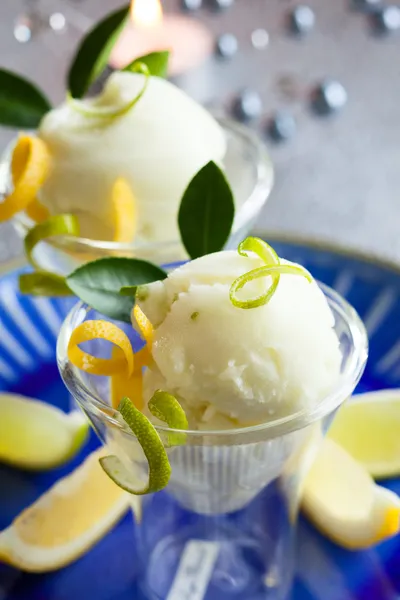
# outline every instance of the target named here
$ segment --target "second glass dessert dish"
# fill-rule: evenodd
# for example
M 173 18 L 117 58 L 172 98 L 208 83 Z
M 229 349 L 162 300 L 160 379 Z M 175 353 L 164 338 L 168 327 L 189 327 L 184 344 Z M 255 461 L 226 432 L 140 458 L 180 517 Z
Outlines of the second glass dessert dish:
M 234 597 L 279 600 L 287 597 L 292 576 L 294 535 L 303 481 L 333 414 L 351 394 L 362 373 L 367 355 L 366 331 L 354 310 L 335 291 L 316 283 L 302 267 L 280 259 L 267 244 L 250 237 L 235 251 L 224 251 L 199 258 L 170 272 L 167 278 L 138 288 L 131 324 L 117 324 L 80 302 L 74 307 L 64 323 L 58 340 L 58 361 L 63 380 L 91 422 L 105 446 L 104 470 L 123 488 L 143 495 L 142 516 L 137 515 L 135 528 L 141 567 L 140 577 L 146 598 L 176 600 L 192 589 L 193 596 L 210 600 Z M 104 340 L 113 341 L 119 348 L 111 350 Z
M 66 102 L 48 112 L 41 121 L 35 136 L 21 135 L 12 150 L 3 160 L 0 185 L 4 195 L 4 206 L 0 206 L 0 219 L 9 218 L 8 204 L 17 198 L 18 209 L 12 222 L 23 237 L 40 222 L 57 215 L 74 215 L 79 228 L 72 236 L 59 231 L 56 237 L 48 235 L 36 250 L 37 263 L 44 270 L 66 274 L 83 263 L 105 256 L 127 256 L 150 260 L 160 264 L 188 258 L 179 236 L 178 219 L 180 201 L 191 180 L 210 160 L 221 168 L 231 188 L 235 206 L 235 216 L 227 246 L 233 248 L 248 233 L 269 196 L 273 181 L 273 170 L 265 148 L 250 129 L 226 119 L 216 119 L 188 96 L 171 83 L 146 72 L 115 72 L 109 77 L 102 92 L 92 99 L 76 99 L 69 97 Z M 208 192 L 203 189 L 204 202 Z

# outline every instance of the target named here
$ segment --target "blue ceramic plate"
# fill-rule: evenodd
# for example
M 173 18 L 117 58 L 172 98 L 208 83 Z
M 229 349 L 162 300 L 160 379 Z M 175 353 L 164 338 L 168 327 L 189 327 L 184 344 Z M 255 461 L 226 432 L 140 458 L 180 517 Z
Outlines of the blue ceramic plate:
M 352 257 L 334 250 L 318 249 L 307 245 L 278 242 L 273 244 L 281 256 L 303 264 L 320 280 L 336 289 L 352 303 L 365 321 L 370 337 L 370 359 L 358 391 L 374 390 L 386 387 L 400 387 L 400 269 L 358 257 Z M 71 300 L 20 297 L 16 291 L 18 273 L 14 272 L 0 279 L 0 389 L 37 397 L 68 410 L 70 399 L 59 377 L 55 360 L 56 337 L 65 314 L 72 304 Z M 400 537 L 395 538 L 370 551 L 351 553 L 337 547 L 324 539 L 308 523 L 300 522 L 298 573 L 293 592 L 293 600 L 400 600 Z M 45 575 L 24 574 L 9 567 L 0 566 L 0 600 L 130 600 L 142 598 L 135 582 L 135 556 L 131 516 L 127 517 L 85 556 L 74 564 L 60 571 Z M 44 474 L 31 474 L 0 466 L 0 529 L 6 527 L 17 514 L 55 481 L 76 466 L 98 443 L 93 434 L 89 443 L 81 454 L 69 466 Z M 385 482 L 388 487 L 400 494 L 400 479 Z

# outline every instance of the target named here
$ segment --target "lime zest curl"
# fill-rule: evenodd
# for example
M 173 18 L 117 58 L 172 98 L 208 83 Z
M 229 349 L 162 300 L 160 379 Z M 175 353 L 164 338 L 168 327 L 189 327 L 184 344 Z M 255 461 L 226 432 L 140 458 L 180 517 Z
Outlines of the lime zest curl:
M 248 250 L 254 253 L 264 261 L 265 265 L 252 270 L 238 277 L 232 284 L 230 290 L 230 300 L 235 307 L 245 309 L 257 308 L 268 303 L 276 291 L 279 283 L 281 274 L 285 274 L 300 275 L 304 277 L 311 283 L 312 277 L 307 270 L 298 265 L 280 264 L 280 260 L 275 250 L 260 238 L 248 237 L 238 245 L 238 253 L 242 256 L 248 257 Z M 238 299 L 237 292 L 240 290 L 249 282 L 259 278 L 268 276 L 272 278 L 272 283 L 266 292 L 255 297 L 244 300 Z
M 89 106 L 83 101 L 76 99 L 68 92 L 67 95 L 67 103 L 77 112 L 88 118 L 113 119 L 123 116 L 133 108 L 142 97 L 146 90 L 149 83 L 151 73 L 147 65 L 143 62 L 139 62 L 135 65 L 134 72 L 135 72 L 145 75 L 145 80 L 141 89 L 136 95 L 122 106 L 118 108 L 110 108 L 93 105 Z
M 172 395 L 162 390 L 156 390 L 148 404 L 149 412 L 155 417 L 166 423 L 170 427 L 174 429 L 188 430 L 188 423 L 186 415 L 178 400 Z M 184 445 L 186 441 L 186 434 L 174 433 L 168 433 L 168 446 Z
M 248 257 L 248 251 L 254 252 L 256 254 L 264 261 L 266 265 L 273 264 L 280 264 L 280 260 L 278 255 L 274 249 L 267 243 L 263 240 L 259 238 L 255 237 L 248 237 L 241 242 L 238 247 L 238 252 L 240 256 Z
M 45 221 L 38 224 L 29 230 L 24 240 L 24 246 L 26 255 L 31 265 L 36 269 L 40 271 L 41 269 L 40 264 L 33 258 L 33 252 L 37 244 L 55 236 L 65 235 L 74 236 L 78 236 L 80 232 L 78 218 L 71 214 L 60 214 L 51 217 Z
M 74 294 L 67 285 L 64 277 L 60 276 L 56 274 L 43 271 L 38 271 L 31 273 L 24 273 L 19 276 L 19 291 L 23 294 L 27 294 L 41 296 L 70 296 Z
M 100 464 L 109 477 L 121 488 L 134 495 L 143 495 L 159 491 L 168 485 L 171 473 L 171 466 L 163 443 L 156 429 L 149 419 L 139 410 L 135 406 L 129 398 L 125 396 L 119 405 L 118 409 L 125 422 L 135 435 L 148 462 L 148 484 L 138 490 L 135 476 L 129 472 L 117 456 L 112 455 L 100 458 Z M 187 429 L 188 425 L 186 416 L 181 406 L 174 396 L 161 390 L 157 390 L 149 402 L 149 410 L 155 416 L 168 424 L 168 426 L 177 429 Z M 183 445 L 186 440 L 186 434 L 172 433 L 168 435 L 169 445 Z

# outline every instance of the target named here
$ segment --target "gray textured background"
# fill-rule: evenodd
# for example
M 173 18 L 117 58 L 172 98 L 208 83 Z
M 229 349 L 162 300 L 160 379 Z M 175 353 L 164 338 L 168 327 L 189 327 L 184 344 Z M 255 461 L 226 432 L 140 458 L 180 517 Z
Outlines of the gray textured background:
M 311 0 L 307 3 L 314 8 L 317 19 L 314 31 L 305 39 L 299 40 L 287 34 L 285 27 L 286 12 L 297 3 L 288 0 L 236 0 L 235 6 L 217 15 L 204 8 L 194 16 L 206 23 L 215 34 L 229 31 L 238 36 L 240 47 L 237 55 L 230 63 L 211 58 L 201 67 L 179 79 L 178 83 L 200 101 L 216 109 L 229 112 L 232 100 L 242 87 L 249 86 L 260 92 L 264 102 L 264 117 L 254 125 L 261 133 L 268 115 L 276 109 L 286 107 L 293 111 L 298 121 L 298 131 L 295 138 L 285 144 L 269 146 L 276 169 L 276 184 L 259 225 L 265 229 L 332 242 L 400 261 L 400 52 L 400 32 L 384 37 L 372 34 L 368 17 L 351 9 L 347 0 Z M 29 76 L 43 88 L 54 102 L 62 101 L 65 92 L 64 79 L 67 66 L 80 35 L 100 16 L 123 3 L 119 0 L 43 0 L 29 3 L 18 0 L 0 0 L 0 64 Z M 338 78 L 348 91 L 349 101 L 342 113 L 330 118 L 315 117 L 309 109 L 309 96 L 313 85 L 324 77 Z M 16 17 L 26 10 L 27 6 L 39 8 L 42 24 L 29 43 L 21 44 L 14 39 L 13 30 Z M 0 261 L 20 252 L 20 243 L 7 224 L 0 227 Z M 252 48 L 250 33 L 258 27 L 266 28 L 270 36 L 269 46 L 263 51 Z M 46 26 L 49 15 L 57 11 L 63 12 L 67 19 L 67 29 L 61 33 L 55 33 Z M 282 78 L 290 79 L 293 94 L 288 98 L 282 89 Z M 180 2 L 172 0 L 163 2 L 165 10 L 176 10 Z M 12 132 L 1 130 L 0 147 L 10 139 Z

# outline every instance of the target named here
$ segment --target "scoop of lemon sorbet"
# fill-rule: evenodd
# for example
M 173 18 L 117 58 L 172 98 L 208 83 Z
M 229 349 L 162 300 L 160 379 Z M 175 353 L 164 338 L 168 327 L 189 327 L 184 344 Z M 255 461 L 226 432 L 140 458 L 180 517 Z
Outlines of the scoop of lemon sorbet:
M 145 400 L 149 399 L 156 388 L 160 388 L 175 395 L 187 412 L 190 427 L 201 429 L 221 429 L 267 422 L 312 406 L 322 400 L 335 383 L 340 373 L 341 355 L 338 338 L 334 330 L 334 317 L 322 292 L 315 281 L 309 282 L 305 277 L 282 273 L 277 290 L 268 303 L 257 308 L 245 309 L 234 306 L 230 299 L 230 285 L 239 276 L 264 264 L 253 252 L 247 258 L 233 251 L 224 251 L 202 257 L 175 269 L 164 281 L 152 283 L 139 291 L 138 304 L 155 328 L 152 349 L 153 363 L 147 370 L 145 376 Z M 267 277 L 256 281 L 252 291 L 264 291 L 271 283 L 271 278 Z
M 226 150 L 226 143 L 222 128 L 207 111 L 174 85 L 160 78 L 150 77 L 147 88 L 137 103 L 123 115 L 112 119 L 84 115 L 69 101 L 48 113 L 42 121 L 38 134 L 47 143 L 53 167 L 41 191 L 40 200 L 53 214 L 72 213 L 79 217 L 82 235 L 95 239 L 113 240 L 113 209 L 111 199 L 113 185 L 120 176 L 129 184 L 135 201 L 136 227 L 133 235 L 138 242 L 152 242 L 178 239 L 177 212 L 183 192 L 195 173 L 210 160 L 221 162 Z M 137 73 L 115 72 L 109 78 L 102 93 L 95 98 L 81 101 L 80 106 L 88 108 L 117 109 L 125 105 L 140 92 L 145 82 L 145 76 Z

